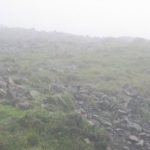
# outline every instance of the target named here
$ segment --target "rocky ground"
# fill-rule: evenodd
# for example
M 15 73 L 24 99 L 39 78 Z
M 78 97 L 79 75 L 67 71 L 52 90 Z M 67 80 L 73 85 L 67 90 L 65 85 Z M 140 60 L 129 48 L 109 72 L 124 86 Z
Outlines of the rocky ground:
M 64 85 L 61 83 L 50 83 L 50 89 L 51 93 L 62 93 L 66 91 L 70 93 L 74 98 L 75 111 L 88 121 L 90 125 L 106 129 L 109 134 L 111 141 L 109 145 L 108 150 L 150 150 L 150 121 L 145 119 L 143 113 L 143 109 L 147 109 L 150 107 L 150 103 L 147 98 L 143 97 L 139 95 L 137 90 L 130 87 L 124 88 L 121 93 L 114 94 L 110 93 L 101 92 L 95 89 L 88 85 L 87 86 L 83 86 L 79 84 L 77 85 Z M 34 107 L 33 103 L 34 99 L 34 95 L 38 94 L 38 91 L 30 91 L 18 80 L 14 80 L 10 77 L 0 77 L 0 95 L 1 103 L 6 104 L 11 104 L 18 108 L 22 110 L 26 110 L 31 109 Z M 41 107 L 48 110 L 50 105 L 46 104 L 43 99 L 42 103 L 37 104 Z M 90 142 L 90 139 L 86 139 L 85 138 L 86 142 Z
M 75 144 L 76 148 L 72 147 L 71 150 L 105 150 L 107 145 L 107 150 L 150 150 L 150 95 L 149 91 L 150 87 L 150 41 L 138 38 L 94 38 L 78 36 L 54 32 L 38 32 L 34 30 L 18 29 L 0 28 L 0 112 L 2 112 L 0 115 L 0 149 L 15 150 L 20 150 L 22 140 L 24 145 L 29 144 L 28 149 L 33 150 L 37 144 L 36 150 L 43 150 L 43 144 L 47 149 L 62 150 L 70 150 L 68 145 L 72 146 L 76 140 Z M 53 123 L 50 119 L 54 119 L 56 125 L 63 134 L 63 139 L 59 132 L 54 134 L 55 137 L 49 137 L 48 131 L 54 130 Z M 35 120 L 40 123 L 36 131 L 31 127 Z M 15 143 L 17 137 L 21 137 L 21 142 Z M 70 113 L 74 113 L 74 117 L 70 118 Z M 66 130 L 66 123 L 71 122 Z M 27 124 L 27 127 L 22 126 L 23 122 Z M 78 123 L 83 119 L 86 123 Z M 11 139 L 15 139 L 14 143 L 10 143 Z M 87 131 L 87 126 L 90 127 L 90 132 Z M 102 143 L 99 139 L 105 139 Z M 38 139 L 43 140 L 41 144 Z M 18 119 L 18 112 L 21 114 Z M 100 133 L 100 137 L 98 130 L 102 130 Z M 44 132 L 42 135 L 39 130 Z M 18 122 L 12 122 L 16 119 Z M 106 131 L 103 136 L 103 130 Z M 25 145 L 23 150 L 27 149 Z M 11 116 L 12 111 L 15 113 Z M 14 146 L 18 145 L 18 149 Z M 32 130 L 32 135 L 29 134 Z M 49 119 L 46 118 L 50 115 Z M 46 130 L 42 130 L 46 127 Z

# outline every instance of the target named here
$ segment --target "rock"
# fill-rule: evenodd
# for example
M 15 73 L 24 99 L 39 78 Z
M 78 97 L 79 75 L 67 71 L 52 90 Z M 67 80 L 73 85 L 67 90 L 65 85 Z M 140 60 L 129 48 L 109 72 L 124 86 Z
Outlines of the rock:
M 100 117 L 98 115 L 94 114 L 92 115 L 92 119 L 96 119 L 96 120 Z
M 16 84 L 15 83 L 11 77 L 8 77 L 7 84 L 12 85 Z
M 16 107 L 21 108 L 19 109 L 26 110 L 32 108 L 32 105 L 28 102 L 24 102 L 16 104 Z
M 132 143 L 133 142 L 137 143 L 141 141 L 140 140 L 137 136 L 131 135 L 130 134 L 129 139 Z
M 125 146 L 124 147 L 123 145 L 122 150 L 130 150 L 129 147 Z
M 136 123 L 133 123 L 131 122 L 127 125 L 128 129 L 134 130 L 138 132 L 141 132 L 142 131 L 142 127 Z
M 133 97 L 138 95 L 138 91 L 136 89 L 129 87 L 125 89 L 124 92 L 127 96 L 129 96 Z
M 103 101 L 109 101 L 110 99 L 110 97 L 104 94 L 105 95 L 101 95 L 103 96 L 101 97 Z
M 124 130 L 120 128 L 115 129 L 116 132 L 123 132 Z
M 86 94 L 77 94 L 75 98 L 79 101 L 87 101 L 89 98 L 90 97 Z
M 112 150 L 112 148 L 108 146 L 107 149 L 108 150 Z
M 95 124 L 93 121 L 89 120 L 88 121 L 88 122 L 90 126 L 94 126 Z
M 12 101 L 16 100 L 16 94 L 11 88 L 7 88 L 6 97 L 8 99 Z
M 87 138 L 84 139 L 84 140 L 86 144 L 90 144 L 92 142 Z
M 4 89 L 0 89 L 0 98 L 5 96 L 6 95 L 6 91 Z
M 2 80 L 0 80 L 0 88 L 2 89 L 6 89 L 6 82 Z
M 100 120 L 100 123 L 107 127 L 111 127 L 112 125 L 113 124 L 108 121 L 104 120 Z
M 28 89 L 22 85 L 16 84 L 13 80 L 13 79 L 9 77 L 7 82 L 6 91 L 7 91 L 6 98 L 12 101 L 15 100 L 26 99 L 30 100 L 28 99 L 32 99 L 32 98 Z
M 87 89 L 81 88 L 80 87 L 79 94 L 82 94 L 85 95 L 83 94 L 87 95 L 89 93 Z
M 80 108 L 79 111 L 80 114 L 86 114 L 86 110 L 85 110 L 82 108 Z
M 99 108 L 102 110 L 109 110 L 111 106 L 110 105 L 109 101 L 100 101 L 102 102 L 98 102 Z
M 85 103 L 82 101 L 78 101 L 78 103 L 79 105 L 83 105 Z
M 139 134 L 140 137 L 145 138 L 150 137 L 150 135 L 144 132 L 143 132 Z
M 136 145 L 142 147 L 144 146 L 144 140 L 140 140 Z
M 56 82 L 52 83 L 48 86 L 50 87 L 50 91 L 51 91 L 55 93 L 60 93 L 64 92 L 65 88 L 63 85 L 64 84 L 58 83 L 54 83 Z
M 48 108 L 48 104 L 41 104 L 41 106 L 43 109 L 47 109 Z
M 30 93 L 30 94 L 33 99 L 40 95 L 40 93 L 39 92 L 35 90 L 31 90 Z
M 123 115 L 127 115 L 128 113 L 126 111 L 119 109 L 117 110 L 118 114 L 122 116 Z

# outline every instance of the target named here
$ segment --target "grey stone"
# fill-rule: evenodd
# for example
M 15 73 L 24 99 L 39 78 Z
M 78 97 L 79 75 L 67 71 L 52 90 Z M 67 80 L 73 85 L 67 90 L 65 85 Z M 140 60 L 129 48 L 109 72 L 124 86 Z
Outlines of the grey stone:
M 32 108 L 32 105 L 28 102 L 24 102 L 16 104 L 16 107 L 21 108 L 19 109 L 26 110 Z
M 138 143 L 140 140 L 137 136 L 131 135 L 130 134 L 129 139 L 132 143 L 133 142 Z
M 127 126 L 129 129 L 134 130 L 140 132 L 142 131 L 142 127 L 138 124 L 136 123 L 132 123 L 130 122 Z

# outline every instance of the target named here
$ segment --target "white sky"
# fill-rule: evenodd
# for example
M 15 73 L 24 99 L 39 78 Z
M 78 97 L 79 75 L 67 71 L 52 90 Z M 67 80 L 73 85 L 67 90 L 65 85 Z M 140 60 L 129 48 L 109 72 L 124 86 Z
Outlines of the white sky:
M 52 31 L 56 30 L 57 31 L 65 32 L 83 35 L 100 36 L 136 36 L 141 37 L 150 38 L 150 0 L 0 0 L 0 24 L 12 27 L 16 27 L 35 28 L 35 29 Z

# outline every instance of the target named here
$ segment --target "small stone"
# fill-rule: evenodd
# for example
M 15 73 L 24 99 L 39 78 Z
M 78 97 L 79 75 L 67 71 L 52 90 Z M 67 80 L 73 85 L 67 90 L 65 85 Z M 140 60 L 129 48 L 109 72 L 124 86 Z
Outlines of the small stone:
M 102 124 L 106 126 L 112 126 L 112 124 L 111 123 L 107 121 L 103 121 Z
M 96 124 L 90 120 L 88 120 L 89 125 L 94 126 Z
M 79 105 L 83 105 L 85 103 L 82 101 L 78 101 L 78 103 Z
M 129 150 L 129 147 L 125 146 L 123 146 L 123 150 Z
M 107 150 L 112 150 L 112 148 L 111 147 L 107 147 Z
M 140 141 L 139 138 L 133 135 L 131 135 L 130 137 L 129 135 L 129 140 L 133 142 L 138 143 Z
M 141 140 L 135 145 L 143 147 L 144 145 L 144 140 Z
M 39 92 L 35 90 L 31 90 L 30 92 L 30 96 L 31 94 L 32 98 L 35 98 L 41 94 Z
M 24 110 L 30 109 L 32 106 L 29 102 L 23 102 L 18 104 L 15 106 L 21 109 Z
M 119 128 L 115 129 L 116 132 L 123 132 L 123 129 Z
M 142 127 L 139 125 L 135 123 L 129 123 L 128 126 L 129 129 L 134 130 L 140 132 L 142 131 Z
M 123 110 L 119 109 L 117 112 L 121 115 L 127 115 L 127 112 Z
M 0 97 L 2 97 L 6 95 L 6 91 L 2 89 L 0 89 Z
M 91 143 L 89 139 L 87 138 L 84 139 L 84 140 L 86 144 L 90 144 Z
M 139 134 L 139 136 L 145 138 L 146 137 L 150 137 L 150 135 L 144 132 L 143 132 Z
M 98 115 L 94 114 L 93 116 L 92 114 L 92 119 L 98 119 L 99 118 Z

